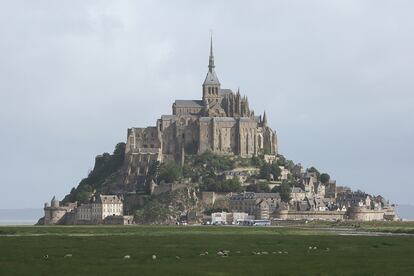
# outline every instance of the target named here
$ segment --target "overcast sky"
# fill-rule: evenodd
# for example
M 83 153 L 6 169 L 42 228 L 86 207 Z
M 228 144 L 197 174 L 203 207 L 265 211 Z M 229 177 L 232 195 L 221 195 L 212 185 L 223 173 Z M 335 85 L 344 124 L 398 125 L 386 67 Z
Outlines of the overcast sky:
M 414 28 L 414 1 L 345 0 L 341 1 L 212 1 L 12 1 L 0 0 L 0 187 L 1 195 L 0 208 L 19 208 L 40 207 L 54 195 L 60 199 L 93 168 L 95 155 L 105 152 L 112 152 L 115 144 L 126 139 L 127 128 L 154 125 L 161 114 L 170 114 L 173 99 L 200 99 L 202 83 L 207 72 L 210 29 L 213 29 L 216 70 L 223 88 L 240 89 L 249 99 L 251 108 L 258 114 L 267 111 L 269 125 L 277 131 L 280 153 L 306 167 L 314 166 L 336 179 L 338 184 L 384 196 L 397 203 L 411 203 L 414 192 L 414 144 Z

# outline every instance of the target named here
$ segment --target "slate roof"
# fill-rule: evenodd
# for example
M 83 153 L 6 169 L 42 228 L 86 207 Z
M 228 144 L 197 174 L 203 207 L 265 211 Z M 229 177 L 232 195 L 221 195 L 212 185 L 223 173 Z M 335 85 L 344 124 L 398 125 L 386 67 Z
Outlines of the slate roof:
M 266 199 L 271 198 L 276 199 L 280 199 L 280 194 L 278 193 L 261 193 L 247 192 L 243 192 L 245 193 L 241 193 L 234 195 L 232 195 L 231 199 L 235 200 L 248 199 Z
M 175 104 L 176 107 L 203 107 L 203 101 L 201 100 L 176 100 L 174 104 Z
M 248 117 L 241 117 L 240 120 L 242 122 L 255 122 L 255 120 Z
M 220 83 L 214 69 L 210 70 L 209 70 L 207 74 L 204 82 L 203 85 L 220 85 Z
M 213 120 L 217 122 L 233 122 L 236 120 L 232 117 L 213 117 Z
M 103 204 L 115 204 L 122 203 L 122 200 L 116 195 L 100 195 L 98 198 L 98 202 L 99 202 Z
M 161 119 L 165 120 L 172 119 L 176 119 L 176 115 L 163 115 L 162 114 Z
M 232 90 L 230 89 L 221 89 L 220 92 L 220 94 L 224 95 L 233 94 Z

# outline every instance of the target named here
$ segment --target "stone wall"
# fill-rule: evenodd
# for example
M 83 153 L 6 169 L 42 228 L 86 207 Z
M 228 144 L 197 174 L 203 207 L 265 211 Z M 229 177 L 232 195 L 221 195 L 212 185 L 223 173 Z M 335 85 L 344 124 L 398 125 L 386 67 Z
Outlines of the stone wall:
M 380 221 L 384 220 L 384 211 L 382 210 L 376 210 L 366 209 L 365 207 L 359 208 L 361 207 L 353 207 L 348 210 L 348 213 L 349 219 L 353 220 L 362 221 Z
M 283 210 L 276 212 L 275 217 L 284 220 L 343 220 L 345 217 L 345 211 L 294 211 Z

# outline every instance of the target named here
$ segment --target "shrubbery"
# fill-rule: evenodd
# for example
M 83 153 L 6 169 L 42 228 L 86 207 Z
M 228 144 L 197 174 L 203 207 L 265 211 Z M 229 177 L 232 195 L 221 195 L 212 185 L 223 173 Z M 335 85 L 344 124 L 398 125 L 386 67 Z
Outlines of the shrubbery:
M 281 170 L 277 164 L 270 164 L 266 162 L 264 162 L 261 167 L 260 170 L 260 178 L 265 179 L 269 180 L 268 181 L 272 180 L 271 177 L 272 174 L 273 176 L 273 180 L 277 180 L 279 177 L 281 173 Z
M 121 167 L 123 163 L 125 156 L 125 143 L 118 143 L 115 147 L 113 154 L 106 153 L 96 158 L 94 169 L 89 173 L 88 177 L 81 180 L 77 188 L 72 188 L 71 192 L 63 198 L 63 202 L 73 202 L 77 201 L 81 203 L 86 203 L 89 199 L 91 195 L 95 190 L 99 192 L 102 187 L 102 185 L 109 176 L 118 171 Z
M 202 184 L 200 184 L 200 190 L 204 191 L 225 192 L 241 192 L 243 189 L 239 181 L 236 179 L 219 180 L 216 178 L 210 177 L 208 177 L 204 179 Z
M 283 181 L 281 185 L 279 186 L 275 186 L 272 190 L 272 192 L 279 193 L 282 201 L 285 202 L 289 202 L 292 189 L 293 185 L 287 181 Z
M 260 182 L 255 184 L 250 184 L 250 185 L 246 187 L 246 191 L 251 192 L 261 193 L 270 192 L 271 190 L 268 183 L 264 182 Z
M 182 167 L 178 164 L 174 162 L 165 162 L 160 165 L 158 171 L 158 175 L 157 182 L 159 183 L 163 181 L 167 183 L 171 183 L 180 179 L 182 176 L 183 170 L 182 172 Z

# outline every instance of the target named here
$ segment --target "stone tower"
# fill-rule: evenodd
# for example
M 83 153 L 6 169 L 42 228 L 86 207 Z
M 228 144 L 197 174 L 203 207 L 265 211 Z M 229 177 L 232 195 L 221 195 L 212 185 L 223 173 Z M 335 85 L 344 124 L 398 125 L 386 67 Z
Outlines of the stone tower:
M 214 105 L 219 104 L 220 100 L 220 83 L 214 69 L 215 68 L 213 50 L 213 45 L 212 38 L 211 36 L 210 48 L 210 52 L 208 70 L 206 77 L 202 86 L 203 94 L 203 100 L 204 104 L 210 108 Z

